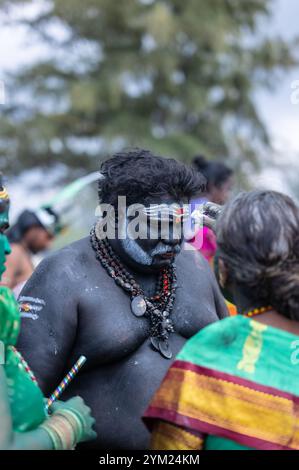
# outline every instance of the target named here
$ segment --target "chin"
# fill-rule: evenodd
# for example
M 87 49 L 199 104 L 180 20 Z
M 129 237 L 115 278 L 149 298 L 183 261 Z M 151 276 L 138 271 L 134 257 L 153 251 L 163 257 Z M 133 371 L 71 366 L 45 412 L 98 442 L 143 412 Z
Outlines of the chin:
M 162 268 L 170 266 L 173 263 L 174 259 L 175 258 L 167 260 L 163 259 L 159 260 L 155 260 L 151 266 L 153 270 L 158 270 Z

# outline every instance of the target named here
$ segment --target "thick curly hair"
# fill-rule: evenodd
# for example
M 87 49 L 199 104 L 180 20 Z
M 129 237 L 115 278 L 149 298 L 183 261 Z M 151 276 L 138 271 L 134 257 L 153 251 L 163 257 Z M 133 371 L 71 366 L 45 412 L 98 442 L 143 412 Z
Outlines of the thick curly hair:
M 189 200 L 204 190 L 205 186 L 205 181 L 201 175 L 194 169 L 173 159 L 153 155 L 150 151 L 141 149 L 134 149 L 117 153 L 101 165 L 101 173 L 105 177 L 99 180 L 99 198 L 101 203 L 110 204 L 116 207 L 118 196 L 126 196 L 128 204 L 140 203 L 145 204 L 150 197 L 157 196 L 162 196 L 169 195 L 178 201 L 184 198 Z
M 270 305 L 283 315 L 291 319 L 299 320 L 299 209 L 290 197 L 273 191 L 255 191 L 240 194 L 231 202 L 226 205 L 218 219 L 216 228 L 219 256 L 224 260 L 232 280 L 248 295 L 251 300 L 261 302 L 265 305 Z

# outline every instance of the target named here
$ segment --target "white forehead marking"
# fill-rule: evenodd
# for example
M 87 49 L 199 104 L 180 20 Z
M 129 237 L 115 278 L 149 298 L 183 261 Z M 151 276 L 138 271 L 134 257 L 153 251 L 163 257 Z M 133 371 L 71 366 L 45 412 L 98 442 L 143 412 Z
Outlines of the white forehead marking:
M 154 204 L 143 208 L 142 212 L 146 215 L 153 219 L 156 218 L 169 219 L 170 216 L 172 216 L 179 221 L 180 220 L 186 220 L 189 216 L 190 211 L 189 210 L 189 206 L 187 205 L 182 206 L 178 204 L 172 204 L 168 205 L 164 203 L 165 204 Z

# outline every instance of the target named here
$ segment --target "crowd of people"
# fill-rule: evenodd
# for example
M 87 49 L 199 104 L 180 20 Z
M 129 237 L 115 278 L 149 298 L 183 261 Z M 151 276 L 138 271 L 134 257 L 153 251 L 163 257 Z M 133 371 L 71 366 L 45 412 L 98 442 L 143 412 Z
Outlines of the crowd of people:
M 0 369 L 0 449 L 57 450 L 76 449 L 158 450 L 299 449 L 297 406 L 299 370 L 295 352 L 299 337 L 299 208 L 291 198 L 278 192 L 261 189 L 232 195 L 234 172 L 222 162 L 211 162 L 198 155 L 190 165 L 157 156 L 146 150 L 134 149 L 116 154 L 102 164 L 99 180 L 99 199 L 101 214 L 87 237 L 48 255 L 34 268 L 30 255 L 47 248 L 53 239 L 54 233 L 38 214 L 26 213 L 9 229 L 9 195 L 0 182 L 0 253 L 2 284 L 0 288 L 0 340 L 5 352 Z M 60 399 L 45 407 L 47 399 L 81 356 L 86 357 L 86 363 L 64 391 Z M 190 238 L 184 240 L 184 227 L 198 212 L 200 206 L 204 227 Z

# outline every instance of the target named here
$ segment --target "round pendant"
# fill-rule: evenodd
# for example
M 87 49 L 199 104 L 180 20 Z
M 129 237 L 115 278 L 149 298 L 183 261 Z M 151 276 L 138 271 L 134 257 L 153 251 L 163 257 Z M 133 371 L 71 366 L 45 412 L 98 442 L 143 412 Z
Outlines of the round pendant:
M 170 347 L 169 343 L 166 341 L 159 341 L 159 349 L 162 356 L 167 359 L 171 359 L 173 355 L 171 350 Z
M 132 300 L 131 305 L 131 309 L 134 315 L 138 317 L 139 317 L 143 316 L 146 312 L 147 308 L 145 300 L 142 296 L 137 296 Z
M 156 337 L 151 337 L 151 343 L 153 347 L 156 351 L 160 351 L 159 346 L 159 342 L 160 340 Z

